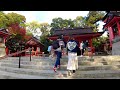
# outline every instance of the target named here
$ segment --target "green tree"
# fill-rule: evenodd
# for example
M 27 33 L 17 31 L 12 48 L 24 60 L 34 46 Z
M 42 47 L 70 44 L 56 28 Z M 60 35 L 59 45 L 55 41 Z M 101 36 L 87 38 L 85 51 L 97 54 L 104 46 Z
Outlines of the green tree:
M 73 28 L 74 26 L 74 22 L 70 19 L 63 19 L 59 17 L 57 18 L 53 18 L 52 21 L 51 26 L 50 24 L 51 28 L 50 33 L 53 34 L 54 30 L 59 29 L 69 28 Z
M 11 26 L 13 24 L 17 23 L 22 26 L 25 27 L 25 23 L 26 19 L 25 16 L 15 13 L 12 12 L 12 13 L 5 14 L 4 12 L 0 12 L 0 28 L 7 28 Z
M 0 28 L 6 28 L 7 26 L 8 20 L 6 14 L 1 11 L 0 12 Z
M 50 25 L 47 23 L 41 23 L 40 26 L 41 34 L 42 32 L 41 36 L 48 36 L 50 33 Z
M 28 32 L 31 32 L 35 34 L 39 32 L 37 30 L 41 31 L 40 30 L 40 23 L 36 21 L 31 21 L 33 22 L 26 23 L 26 28 Z
M 85 20 L 86 18 L 81 16 L 77 16 L 76 19 L 73 20 L 74 24 L 74 27 L 84 27 L 85 25 Z
M 86 26 L 91 27 L 93 27 L 93 31 L 96 32 L 98 31 L 98 28 L 99 24 L 97 22 L 99 21 L 104 17 L 105 13 L 104 11 L 89 11 L 88 15 L 87 16 L 85 21 L 86 25 Z
M 41 23 L 40 26 L 41 33 L 42 33 L 40 37 L 40 42 L 44 44 L 44 51 L 46 54 L 47 52 L 48 54 L 47 49 L 51 42 L 50 41 L 48 38 L 48 37 L 50 34 L 50 25 L 47 23 Z
M 3 11 L 0 11 L 0 28 L 4 28 L 9 30 L 7 31 L 11 34 L 7 39 L 5 44 L 9 49 L 10 50 L 13 52 L 15 52 L 17 49 L 17 47 L 16 47 L 18 44 L 19 43 L 23 44 L 23 42 L 25 38 L 24 37 L 26 34 L 25 23 L 26 19 L 25 16 L 15 13 L 12 12 L 12 13 L 5 14 Z
M 52 20 L 51 27 L 55 29 L 58 29 L 63 28 L 62 25 L 63 19 L 59 17 L 57 18 L 53 18 Z

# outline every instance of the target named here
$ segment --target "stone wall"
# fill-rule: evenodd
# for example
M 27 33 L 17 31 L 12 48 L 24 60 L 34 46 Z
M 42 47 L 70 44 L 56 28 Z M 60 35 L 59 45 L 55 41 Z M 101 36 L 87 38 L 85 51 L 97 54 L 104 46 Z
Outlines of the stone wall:
M 112 48 L 112 55 L 120 55 L 120 40 L 119 42 L 113 43 Z

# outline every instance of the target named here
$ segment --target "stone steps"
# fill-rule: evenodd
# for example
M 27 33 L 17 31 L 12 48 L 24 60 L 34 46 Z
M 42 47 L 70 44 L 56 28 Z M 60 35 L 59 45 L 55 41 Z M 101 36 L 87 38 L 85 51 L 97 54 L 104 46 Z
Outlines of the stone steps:
M 66 66 L 68 61 L 67 57 L 63 57 L 61 60 L 61 68 L 57 70 L 57 73 L 54 72 L 52 68 L 53 68 L 54 62 L 53 60 L 49 59 L 49 57 L 32 57 L 32 59 L 31 63 L 29 57 L 22 57 L 21 60 L 21 68 L 18 68 L 19 58 L 17 57 L 10 57 L 2 60 L 0 60 L 0 79 L 105 79 L 120 79 L 120 62 L 119 58 L 115 57 L 117 59 L 114 61 L 108 57 L 107 56 L 108 60 L 104 59 L 107 57 L 92 57 L 93 61 L 89 59 L 91 58 L 89 57 L 79 57 L 79 68 L 74 75 L 67 77 L 67 66 Z
M 2 67 L 1 66 L 0 71 L 4 71 L 14 73 L 20 74 L 33 75 L 38 76 L 42 76 L 55 77 L 53 76 L 57 75 L 52 69 L 50 70 L 36 70 L 30 69 L 18 68 L 6 67 Z M 62 71 L 64 70 L 60 71 L 59 69 L 58 74 L 60 72 L 64 74 L 67 74 L 67 71 Z
M 80 71 L 76 72 L 74 76 L 71 77 L 77 79 L 82 78 L 86 78 L 95 79 L 100 78 L 98 79 L 102 78 L 101 79 L 109 78 L 113 77 L 111 78 L 120 78 L 120 70 L 99 70 L 95 71 L 86 71 L 88 72 L 84 71 Z
M 8 72 L 2 71 L 0 71 L 0 79 L 57 79 L 57 77 L 53 77 L 45 76 L 47 77 L 43 76 L 40 76 L 32 75 L 20 74 Z
M 45 65 L 45 61 L 47 65 L 49 63 L 50 64 L 54 64 L 55 62 L 55 61 L 48 59 L 50 58 L 42 59 L 34 59 L 33 57 L 33 60 L 31 62 L 37 64 L 35 63 L 39 64 L 37 63 L 43 62 Z M 85 60 L 78 60 L 79 65 L 91 65 L 92 64 L 93 65 L 94 64 L 93 61 Z M 19 62 L 19 58 L 14 59 L 12 60 L 13 59 L 7 60 L 9 59 L 1 60 L 0 62 L 14 62 L 18 63 Z M 30 61 L 29 58 L 25 59 L 26 58 L 21 58 L 21 63 L 25 63 L 23 62 L 27 63 L 29 63 L 30 65 Z M 65 65 L 69 62 L 68 61 L 67 59 L 61 59 L 61 65 Z M 101 65 L 100 64 L 102 65 L 102 63 L 97 62 L 97 64 Z M 28 61 L 29 62 L 27 62 L 27 61 Z
M 78 60 L 78 64 L 81 66 L 87 65 L 90 66 L 96 66 L 109 65 L 115 65 L 120 64 L 120 61 L 103 61 L 97 62 L 93 61 L 95 62 L 91 61 L 84 61 Z M 25 60 L 21 59 L 21 62 L 20 63 L 25 65 L 29 64 L 30 65 L 54 65 L 55 61 L 47 60 L 31 60 L 33 61 Z M 19 63 L 19 62 L 18 58 L 17 60 L 2 60 L 1 59 L 0 64 L 3 63 L 17 64 Z M 68 61 L 67 63 L 67 60 L 61 60 L 61 65 L 67 65 Z
M 0 72 L 2 71 L 4 72 L 11 73 L 10 75 L 12 76 L 13 74 L 13 78 L 17 74 L 23 75 L 24 78 L 29 79 L 31 78 L 36 79 L 36 78 L 39 79 L 48 79 L 46 78 L 50 79 L 52 78 L 57 79 L 57 77 L 55 73 L 54 74 L 53 70 L 35 70 L 31 69 L 17 68 L 6 67 L 2 67 L 1 69 L 0 67 Z M 100 70 L 94 71 L 96 70 L 86 71 L 76 71 L 76 72 L 73 76 L 67 77 L 67 71 L 62 71 L 64 70 L 60 71 L 59 69 L 58 73 L 62 73 L 63 76 L 58 78 L 62 78 L 67 79 L 72 78 L 74 79 L 87 78 L 93 79 L 102 78 L 100 79 L 104 78 L 108 78 L 113 77 L 111 78 L 116 78 L 120 77 L 120 70 Z M 30 75 L 30 76 L 26 78 L 26 75 Z M 21 75 L 18 79 L 22 77 Z M 9 75 L 10 74 L 6 75 L 9 76 Z
M 111 65 L 97 66 L 80 66 L 79 64 L 79 69 L 77 69 L 82 71 L 93 70 L 106 70 L 119 68 L 117 64 L 117 66 L 113 65 L 115 66 Z M 40 65 L 36 64 L 38 65 L 26 64 L 21 64 L 21 67 L 19 68 L 32 69 L 37 69 L 42 70 L 40 69 L 47 70 L 51 70 L 52 69 L 54 65 Z M 12 63 L 14 64 L 8 63 L 2 63 L 0 66 L 4 66 L 9 67 L 18 68 L 19 66 L 19 64 Z M 68 65 L 61 65 L 60 71 L 61 70 L 66 70 L 67 66 Z

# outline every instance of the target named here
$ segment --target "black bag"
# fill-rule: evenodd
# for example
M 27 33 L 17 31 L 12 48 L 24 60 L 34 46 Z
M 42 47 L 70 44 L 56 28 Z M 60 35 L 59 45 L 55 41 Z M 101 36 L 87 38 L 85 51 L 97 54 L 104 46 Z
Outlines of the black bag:
M 56 49 L 60 47 L 59 44 L 59 42 L 58 41 L 54 41 L 52 45 L 53 49 Z

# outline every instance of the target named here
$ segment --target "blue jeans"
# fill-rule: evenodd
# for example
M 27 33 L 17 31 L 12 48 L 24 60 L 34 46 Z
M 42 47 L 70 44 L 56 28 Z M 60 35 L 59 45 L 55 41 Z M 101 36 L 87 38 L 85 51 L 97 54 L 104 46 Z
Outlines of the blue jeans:
M 61 52 L 57 51 L 55 51 L 55 53 L 57 56 L 55 64 L 55 68 L 56 67 L 59 65 L 60 65 Z

